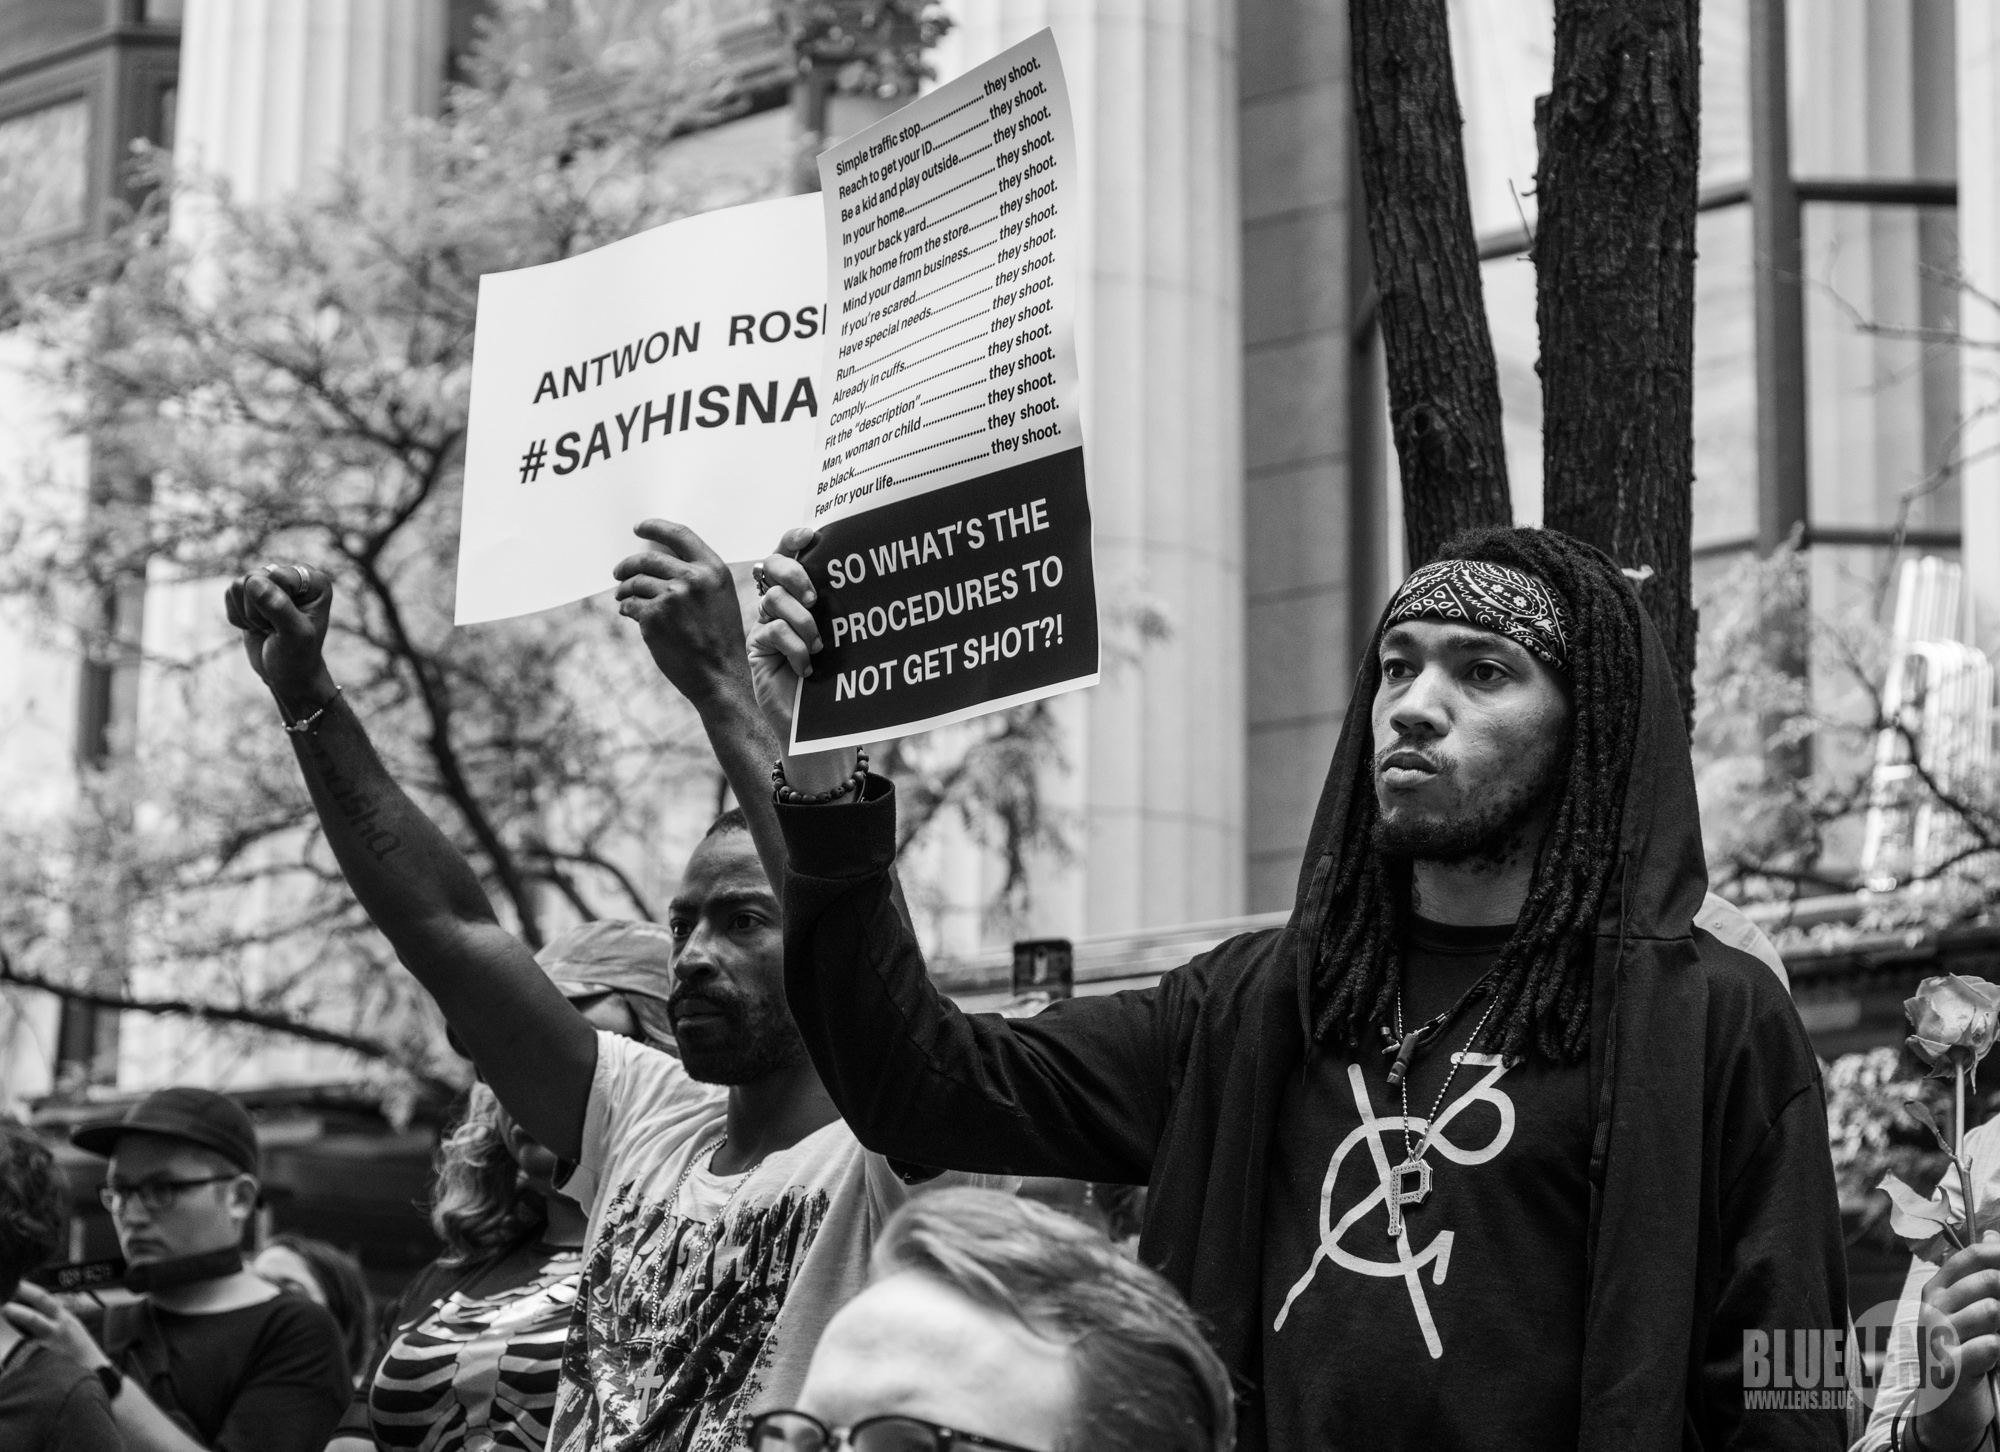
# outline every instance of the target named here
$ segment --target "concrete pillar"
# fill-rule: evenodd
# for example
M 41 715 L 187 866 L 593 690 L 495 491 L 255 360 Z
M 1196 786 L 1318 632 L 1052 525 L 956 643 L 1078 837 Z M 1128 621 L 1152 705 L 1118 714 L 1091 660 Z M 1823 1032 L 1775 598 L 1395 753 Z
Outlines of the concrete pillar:
M 1081 816 L 1078 861 L 1039 884 L 1034 928 L 1051 933 L 1107 932 L 1232 915 L 1243 911 L 1245 797 L 1242 392 L 1235 3 L 1227 0 L 960 0 L 951 8 L 958 22 L 936 57 L 946 79 L 1045 27 L 1054 28 L 1076 117 L 1084 198 L 1078 351 L 1101 597 L 1108 612 L 1148 596 L 1171 617 L 1172 640 L 1147 646 L 1134 666 L 1108 669 L 1104 685 L 1060 704 L 1072 770 L 1056 796 Z
M 1962 553 L 1972 594 L 1976 642 L 1990 653 L 2000 653 L 2000 511 L 2000 351 L 2000 309 L 1978 299 L 2000 297 L 2000 6 L 1962 1 L 1957 7 L 1958 233 L 1963 271 L 1970 288 L 1961 305 L 1960 324 L 1969 345 L 1960 350 L 1961 411 L 1966 423 L 1956 453 L 1966 462 L 1961 475 Z
M 1347 197 L 1351 131 L 1345 6 L 1299 0 L 1243 0 L 1240 6 L 1245 496 L 1248 549 L 1246 656 L 1248 671 L 1247 911 L 1272 911 L 1291 907 L 1310 824 L 1351 689 L 1356 612 L 1371 618 L 1380 600 L 1357 600 L 1353 488 L 1354 281 L 1350 237 L 1358 237 L 1365 260 L 1365 234 L 1354 228 Z M 1379 488 L 1385 449 L 1377 452 L 1370 482 Z M 1362 407 L 1382 408 L 1370 395 Z
M 227 178 L 240 200 L 267 200 L 297 189 L 326 168 L 351 156 L 358 145 L 403 117 L 437 114 L 446 68 L 447 7 L 443 0 L 187 0 L 182 38 L 175 160 Z
M 179 166 L 226 181 L 238 202 L 269 202 L 316 187 L 338 164 L 393 165 L 393 152 L 368 150 L 403 119 L 438 113 L 446 69 L 446 0 L 186 0 L 174 155 Z M 128 1014 L 118 1048 L 117 1082 L 129 1091 L 174 1082 L 227 1082 L 233 1078 L 310 1080 L 346 1077 L 354 1069 L 343 1055 L 294 1045 L 267 1046 L 246 1061 L 227 1041 L 174 1020 Z M 229 630 L 219 608 L 220 580 L 154 579 L 145 592 L 142 629 L 147 661 L 190 661 L 228 645 Z M 149 664 L 141 673 L 136 705 L 115 725 L 171 735 L 194 709 L 185 684 L 174 671 Z M 132 975 L 136 993 L 162 995 L 172 987 L 157 968 Z M 177 209 L 176 228 L 198 247 L 202 226 L 199 206 Z M 264 905 L 253 897 L 245 909 L 254 916 Z M 198 275 L 198 286 L 223 281 Z
M 342 162 L 381 164 L 388 158 L 367 152 L 398 121 L 439 112 L 447 64 L 447 0 L 186 0 L 174 152 L 177 165 L 226 180 L 238 202 L 269 202 L 314 185 Z M 154 583 L 144 604 L 146 653 L 169 659 L 192 658 L 228 635 L 214 602 L 213 581 Z M 176 226 L 190 239 L 199 236 L 198 199 L 191 208 L 177 202 Z M 142 690 L 141 710 L 170 709 L 154 680 Z
M 174 153 L 177 165 L 225 180 L 239 202 L 269 202 L 316 184 L 340 163 L 387 164 L 388 156 L 367 150 L 401 119 L 438 113 L 447 63 L 447 0 L 186 0 Z M 215 605 L 217 586 L 211 581 L 154 582 L 146 593 L 143 628 L 147 656 L 166 659 L 193 659 L 227 638 L 227 627 Z M 150 717 L 176 709 L 155 673 L 150 672 L 140 691 L 139 712 Z M 177 203 L 176 226 L 190 241 L 200 237 L 200 201 Z

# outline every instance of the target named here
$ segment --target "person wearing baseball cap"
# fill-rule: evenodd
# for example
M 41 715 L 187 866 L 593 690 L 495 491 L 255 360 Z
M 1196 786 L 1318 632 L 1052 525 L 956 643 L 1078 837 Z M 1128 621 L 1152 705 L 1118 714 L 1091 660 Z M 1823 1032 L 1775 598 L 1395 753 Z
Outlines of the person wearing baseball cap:
M 535 953 L 536 960 L 568 1001 L 597 1027 L 680 1056 L 667 1006 L 672 995 L 675 943 L 672 930 L 664 924 L 633 920 L 602 919 L 583 923 L 557 934 Z
M 100 1376 L 127 1447 L 152 1452 L 319 1452 L 348 1401 L 349 1378 L 340 1329 L 326 1309 L 245 1269 L 241 1245 L 258 1202 L 260 1158 L 252 1120 L 236 1101 L 209 1090 L 177 1086 L 152 1093 L 118 1117 L 79 1126 L 71 1142 L 110 1161 L 101 1199 L 112 1216 L 137 1302 L 108 1310 L 100 1346 L 74 1314 L 44 1290 L 24 1283 L 4 1312 L 17 1329 L 58 1349 Z
M 670 928 L 646 921 L 602 919 L 581 924 L 560 932 L 535 952 L 535 960 L 566 1001 L 594 1028 L 680 1057 L 668 1009 L 673 986 L 674 939 Z M 447 1025 L 447 1041 L 463 1057 L 472 1058 L 455 1029 Z

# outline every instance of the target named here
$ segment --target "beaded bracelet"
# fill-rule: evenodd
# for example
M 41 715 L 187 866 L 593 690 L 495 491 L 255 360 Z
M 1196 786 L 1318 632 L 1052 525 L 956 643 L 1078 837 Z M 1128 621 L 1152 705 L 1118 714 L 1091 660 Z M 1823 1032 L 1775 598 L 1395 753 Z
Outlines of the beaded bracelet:
M 832 802 L 852 792 L 858 802 L 863 792 L 868 774 L 868 755 L 864 749 L 857 754 L 857 764 L 855 772 L 835 787 L 816 793 L 805 793 L 792 788 L 786 780 L 782 759 L 775 762 L 771 773 L 774 803 L 783 805 L 814 805 Z
M 315 711 L 295 722 L 284 722 L 284 729 L 287 733 L 297 736 L 309 735 L 335 703 L 344 693 L 344 688 L 337 687 L 334 695 Z

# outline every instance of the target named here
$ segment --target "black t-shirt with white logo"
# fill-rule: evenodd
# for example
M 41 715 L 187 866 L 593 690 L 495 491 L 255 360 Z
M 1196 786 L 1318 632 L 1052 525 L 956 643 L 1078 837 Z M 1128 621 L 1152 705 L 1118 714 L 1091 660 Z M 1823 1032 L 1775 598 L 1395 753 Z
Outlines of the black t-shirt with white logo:
M 1390 1238 L 1388 1192 L 1397 1167 L 1423 1139 L 1425 1122 L 1488 1001 L 1472 1001 L 1415 1059 L 1408 1075 L 1409 1136 L 1405 1142 L 1402 1096 L 1386 1084 L 1390 1058 L 1371 1049 L 1350 1058 L 1318 1050 L 1284 1093 L 1267 1189 L 1262 1319 L 1266 1422 L 1271 1449 L 1540 1449 L 1575 1444 L 1580 1412 L 1590 1127 L 1586 1068 L 1503 1063 L 1492 1053 L 1468 1054 L 1451 1079 L 1426 1154 L 1431 1186 L 1419 1203 L 1405 1205 L 1402 1237 Z M 1403 1026 L 1408 1031 L 1455 1003 L 1493 964 L 1512 927 L 1454 928 L 1417 918 L 1405 949 Z

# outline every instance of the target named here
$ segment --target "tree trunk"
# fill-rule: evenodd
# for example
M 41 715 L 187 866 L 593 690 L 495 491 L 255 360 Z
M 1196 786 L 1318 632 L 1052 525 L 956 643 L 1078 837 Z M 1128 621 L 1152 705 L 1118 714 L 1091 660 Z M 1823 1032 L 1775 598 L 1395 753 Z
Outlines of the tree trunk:
M 1692 370 L 1699 113 L 1698 0 L 1555 0 L 1554 87 L 1537 109 L 1542 149 L 1537 191 L 1540 214 L 1534 242 L 1544 404 L 1544 522 L 1598 546 L 1627 570 L 1652 570 L 1639 592 L 1667 646 L 1690 721 L 1697 621 L 1691 594 Z
M 1350 0 L 1351 68 L 1361 170 L 1385 351 L 1391 417 L 1403 490 L 1406 562 L 1411 569 L 1433 557 L 1445 540 L 1464 527 L 1511 523 L 1496 368 L 1486 321 L 1461 141 L 1461 119 L 1454 85 L 1445 0 Z

